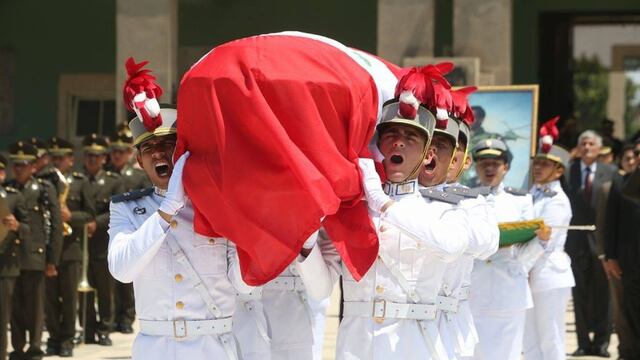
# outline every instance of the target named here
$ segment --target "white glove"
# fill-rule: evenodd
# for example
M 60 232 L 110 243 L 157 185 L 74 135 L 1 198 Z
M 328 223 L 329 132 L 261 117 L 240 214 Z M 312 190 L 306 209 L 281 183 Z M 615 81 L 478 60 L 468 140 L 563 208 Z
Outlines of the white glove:
M 389 196 L 384 193 L 381 183 L 381 179 L 375 169 L 375 165 L 373 160 L 365 158 L 359 158 L 358 161 L 359 166 L 362 172 L 362 182 L 366 198 L 369 208 L 379 213 L 388 202 L 392 201 Z
M 160 205 L 159 210 L 171 216 L 175 216 L 185 205 L 185 193 L 182 180 L 183 170 L 186 161 L 190 154 L 191 153 L 187 151 L 180 157 L 174 165 L 173 171 L 168 184 L 168 188 L 164 198 Z

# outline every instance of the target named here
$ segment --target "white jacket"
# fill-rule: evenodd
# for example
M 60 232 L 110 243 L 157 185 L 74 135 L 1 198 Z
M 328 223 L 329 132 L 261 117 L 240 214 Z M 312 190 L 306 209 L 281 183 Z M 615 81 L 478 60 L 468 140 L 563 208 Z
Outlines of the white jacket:
M 125 283 L 133 282 L 137 317 L 142 320 L 196 320 L 215 319 L 194 287 L 195 279 L 190 279 L 184 267 L 178 263 L 166 240 L 171 236 L 180 246 L 212 296 L 220 312 L 220 318 L 232 317 L 236 304 L 236 288 L 243 293 L 252 290 L 242 281 L 238 264 L 235 245 L 223 238 L 206 238 L 195 233 L 193 227 L 193 210 L 189 203 L 174 217 L 171 226 L 156 213 L 163 198 L 155 193 L 147 193 L 143 196 L 111 204 L 109 233 L 110 237 L 108 258 L 109 268 L 114 278 Z M 132 359 L 226 359 L 230 357 L 222 342 L 236 343 L 231 332 L 220 335 L 191 336 L 178 340 L 171 336 L 150 336 L 138 333 L 132 348 Z
M 532 292 L 537 292 L 559 288 L 576 286 L 571 267 L 571 260 L 564 250 L 567 234 L 567 229 L 552 229 L 550 240 L 544 245 L 544 252 L 534 265 L 529 274 L 529 280 Z M 534 217 L 543 219 L 548 226 L 569 226 L 572 215 L 571 206 L 568 198 L 562 189 L 559 181 L 554 181 L 544 185 L 532 187 L 531 193 L 534 197 Z
M 526 309 L 532 307 L 532 299 L 528 281 L 528 273 L 534 263 L 544 250 L 539 240 L 534 239 L 526 243 L 503 247 L 485 260 L 475 260 L 474 266 L 471 276 L 471 291 L 470 304 L 473 314 L 501 312 Z M 533 219 L 533 207 L 531 195 L 516 195 L 506 191 L 502 183 L 487 196 L 487 201 L 494 207 L 497 223 L 529 220 Z
M 447 264 L 459 257 L 468 246 L 468 219 L 465 211 L 448 203 L 423 199 L 416 183 L 412 191 L 391 197 L 397 202 L 381 216 L 372 212 L 371 217 L 377 229 L 381 253 L 385 258 L 385 263 L 379 258 L 359 282 L 355 281 L 343 264 L 343 294 L 346 308 L 348 302 L 371 302 L 375 300 L 403 304 L 413 304 L 412 297 L 406 292 L 390 269 L 396 269 L 420 299 L 418 303 L 434 305 L 442 283 Z M 400 319 L 389 317 L 380 322 L 369 316 L 347 316 L 346 311 L 338 332 L 336 359 L 446 359 L 448 344 L 444 344 L 438 330 L 437 320 Z

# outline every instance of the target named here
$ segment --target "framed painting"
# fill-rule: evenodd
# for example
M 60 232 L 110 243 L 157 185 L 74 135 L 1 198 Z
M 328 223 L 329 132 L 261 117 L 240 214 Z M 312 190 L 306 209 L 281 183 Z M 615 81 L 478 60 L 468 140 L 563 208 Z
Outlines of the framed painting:
M 538 85 L 515 85 L 511 86 L 493 86 L 479 87 L 477 91 L 470 96 L 469 101 L 473 109 L 476 120 L 472 126 L 472 133 L 470 149 L 481 140 L 491 138 L 502 139 L 513 155 L 512 163 L 504 181 L 506 185 L 524 189 L 528 189 L 530 182 L 530 159 L 536 152 L 537 133 Z M 462 182 L 470 186 L 478 186 L 474 165 L 472 168 L 463 175 Z

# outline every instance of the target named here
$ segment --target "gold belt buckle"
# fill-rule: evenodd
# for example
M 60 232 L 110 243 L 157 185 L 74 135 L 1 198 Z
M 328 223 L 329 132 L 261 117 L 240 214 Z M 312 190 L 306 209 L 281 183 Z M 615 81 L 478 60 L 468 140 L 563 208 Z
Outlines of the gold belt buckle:
M 386 313 L 386 300 L 384 299 L 374 299 L 372 309 L 372 316 L 375 322 L 379 324 L 383 323 L 385 319 Z M 376 305 L 381 302 L 383 311 L 382 312 L 382 316 L 376 316 Z
M 188 334 L 187 333 L 187 327 L 186 320 L 182 319 L 180 320 L 173 320 L 173 326 L 174 338 L 179 339 L 186 338 Z M 182 322 L 184 329 L 184 334 L 182 334 L 178 335 L 178 331 L 176 324 L 180 322 Z

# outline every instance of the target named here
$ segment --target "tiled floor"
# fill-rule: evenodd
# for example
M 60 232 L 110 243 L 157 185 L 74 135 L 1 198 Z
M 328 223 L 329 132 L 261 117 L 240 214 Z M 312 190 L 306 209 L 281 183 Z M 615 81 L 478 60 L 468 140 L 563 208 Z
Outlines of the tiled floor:
M 106 359 L 112 360 L 123 359 L 128 359 L 130 355 L 130 351 L 135 335 L 125 335 L 118 333 L 112 334 L 113 346 L 109 347 L 104 347 L 96 345 L 86 345 L 80 346 L 75 349 L 75 359 L 91 360 Z M 325 360 L 334 359 L 334 355 L 338 322 L 338 313 L 339 291 L 335 290 L 332 297 L 331 305 L 328 311 L 323 355 Z M 566 347 L 567 353 L 574 351 L 576 348 L 575 326 L 573 322 L 573 314 L 571 304 L 566 316 L 567 322 Z M 613 335 L 611 341 L 610 351 L 613 359 L 617 359 L 617 336 Z M 586 360 L 597 359 L 602 359 L 595 357 L 581 357 L 576 359 Z M 47 357 L 47 359 L 56 359 L 59 357 Z M 46 340 L 48 334 L 45 333 L 43 338 Z

